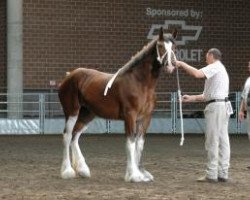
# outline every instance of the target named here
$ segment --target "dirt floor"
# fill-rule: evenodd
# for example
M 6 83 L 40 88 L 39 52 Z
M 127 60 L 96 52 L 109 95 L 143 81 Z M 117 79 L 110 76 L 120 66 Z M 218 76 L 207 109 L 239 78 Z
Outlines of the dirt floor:
M 154 182 L 146 183 L 126 183 L 123 178 L 125 174 L 126 161 L 125 146 L 125 139 L 124 135 L 87 135 L 81 137 L 80 145 L 83 150 L 86 160 L 90 168 L 92 177 L 88 179 L 79 177 L 69 180 L 63 180 L 60 176 L 60 168 L 62 157 L 62 139 L 61 135 L 46 136 L 42 135 L 36 136 L 0 136 L 0 146 L 1 150 L 0 159 L 0 199 L 14 200 L 63 199 L 67 200 L 86 199 L 96 200 L 107 199 L 121 200 L 125 199 L 130 200 L 144 199 L 157 200 L 170 199 L 193 200 L 230 199 L 235 200 L 246 199 L 250 199 L 250 171 L 246 167 L 250 165 L 250 143 L 247 136 L 231 136 L 231 141 L 232 153 L 230 175 L 231 180 L 227 183 L 199 183 L 194 180 L 204 174 L 206 154 L 204 150 L 204 135 L 186 135 L 186 139 L 183 147 L 179 147 L 180 136 L 162 135 L 147 135 L 143 160 L 146 169 L 154 175 Z

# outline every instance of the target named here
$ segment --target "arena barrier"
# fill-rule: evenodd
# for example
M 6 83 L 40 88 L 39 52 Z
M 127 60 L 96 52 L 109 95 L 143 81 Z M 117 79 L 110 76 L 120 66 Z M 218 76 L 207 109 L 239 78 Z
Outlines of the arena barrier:
M 0 134 L 59 134 L 63 132 L 64 126 L 64 117 L 62 109 L 59 102 L 58 97 L 56 92 L 51 92 L 49 93 L 30 93 L 14 94 L 0 93 Z M 173 92 L 171 93 L 157 93 L 157 98 L 156 107 L 152 116 L 151 124 L 147 132 L 150 133 L 173 134 L 180 134 L 180 119 L 177 98 L 177 92 Z M 203 110 L 205 106 L 204 103 L 184 103 L 183 106 L 184 130 L 185 133 L 204 133 L 204 121 Z M 100 134 L 107 133 L 124 133 L 123 121 L 107 120 L 96 117 L 89 125 L 86 133 Z M 234 110 L 234 114 L 230 117 L 229 128 L 229 132 L 232 134 L 246 134 L 246 122 L 240 123 L 238 121 L 238 115 L 240 100 L 240 92 L 232 92 L 229 97 L 231 101 Z

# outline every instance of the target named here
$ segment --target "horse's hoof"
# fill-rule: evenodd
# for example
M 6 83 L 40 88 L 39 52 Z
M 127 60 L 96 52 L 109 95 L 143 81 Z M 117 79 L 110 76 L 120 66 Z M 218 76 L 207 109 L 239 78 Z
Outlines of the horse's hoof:
M 146 170 L 142 170 L 142 172 L 144 176 L 145 177 L 151 181 L 155 180 L 154 179 L 153 175 Z
M 77 169 L 77 173 L 82 177 L 86 177 L 87 178 L 91 177 L 91 174 L 89 168 L 79 168 L 81 169 Z
M 76 177 L 76 175 L 75 171 L 71 168 L 67 169 L 65 169 L 65 170 L 61 172 L 61 177 L 64 179 L 71 179 Z
M 151 180 L 145 177 L 132 176 L 125 180 L 127 182 L 132 182 L 136 183 L 143 182 L 150 182 Z
M 126 174 L 125 177 L 125 181 L 128 182 L 148 182 L 152 181 L 149 177 L 143 176 L 145 175 L 141 173 L 139 174 L 132 174 L 130 175 Z
M 130 174 L 127 172 L 124 178 L 125 182 L 130 182 Z
M 87 178 L 91 176 L 90 171 L 88 166 L 85 162 L 85 161 L 83 162 L 79 162 L 77 163 L 75 168 L 74 169 L 76 170 L 77 174 L 78 174 L 82 177 L 87 177 Z

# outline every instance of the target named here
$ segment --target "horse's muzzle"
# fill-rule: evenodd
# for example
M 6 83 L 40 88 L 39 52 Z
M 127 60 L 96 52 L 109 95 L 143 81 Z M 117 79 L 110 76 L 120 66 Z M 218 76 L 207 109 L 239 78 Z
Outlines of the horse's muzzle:
M 176 68 L 172 65 L 173 66 L 168 66 L 164 67 L 164 69 L 167 73 L 171 74 L 175 69 Z
M 176 57 L 174 53 L 172 51 L 171 56 L 171 61 L 168 61 L 166 58 L 164 61 L 164 68 L 166 72 L 171 74 L 174 70 L 176 65 Z

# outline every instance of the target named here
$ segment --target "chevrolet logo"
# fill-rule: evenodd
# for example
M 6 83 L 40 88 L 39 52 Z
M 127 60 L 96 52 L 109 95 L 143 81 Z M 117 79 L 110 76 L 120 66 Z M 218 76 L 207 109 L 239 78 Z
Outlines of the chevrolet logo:
M 195 35 L 193 36 L 183 36 L 182 35 L 181 40 L 177 40 L 176 43 L 178 45 L 185 45 L 186 43 L 186 41 L 194 41 L 198 40 L 200 34 L 202 29 L 202 26 L 194 26 L 186 25 L 186 23 L 185 21 L 175 20 L 166 20 L 164 24 L 154 24 L 152 25 L 150 30 L 147 36 L 148 39 L 153 39 L 157 37 L 157 34 L 154 34 L 154 32 L 162 27 L 165 29 L 169 30 L 169 26 L 180 26 L 181 28 L 181 30 L 191 31 L 195 31 Z

